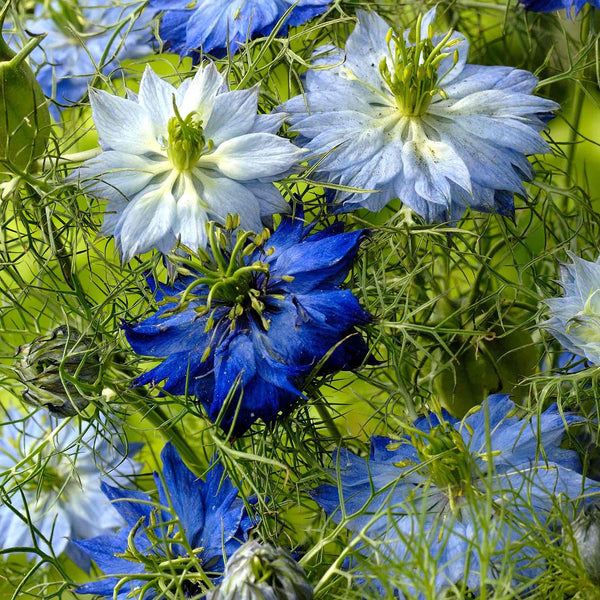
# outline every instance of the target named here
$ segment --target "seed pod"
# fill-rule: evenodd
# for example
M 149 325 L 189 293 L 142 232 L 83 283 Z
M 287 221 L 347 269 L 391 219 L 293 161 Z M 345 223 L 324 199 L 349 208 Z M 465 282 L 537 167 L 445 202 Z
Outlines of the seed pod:
M 590 580 L 596 585 L 600 585 L 600 503 L 595 503 L 585 508 L 572 524 L 574 541 L 580 558 Z
M 66 381 L 65 376 L 69 376 L 84 384 L 94 385 L 99 381 L 102 369 L 98 350 L 89 336 L 82 336 L 75 329 L 59 326 L 48 336 L 36 338 L 33 342 L 19 347 L 16 369 L 19 378 L 26 387 L 22 394 L 23 399 L 34 406 L 42 407 L 59 416 L 71 416 L 84 409 L 89 403 L 73 383 Z
M 311 600 L 313 596 L 313 588 L 309 583 L 303 570 L 288 552 L 280 548 L 276 548 L 269 544 L 262 544 L 256 541 L 250 541 L 239 548 L 233 555 L 228 563 L 224 579 L 211 596 L 211 600 Z
M 8 46 L 0 34 L 0 160 L 6 159 L 19 170 L 30 170 L 35 160 L 44 152 L 50 131 L 50 117 L 46 99 L 31 69 L 25 59 L 46 35 L 32 38 L 16 55 Z M 0 29 L 2 28 L 9 3 L 7 2 L 0 13 Z

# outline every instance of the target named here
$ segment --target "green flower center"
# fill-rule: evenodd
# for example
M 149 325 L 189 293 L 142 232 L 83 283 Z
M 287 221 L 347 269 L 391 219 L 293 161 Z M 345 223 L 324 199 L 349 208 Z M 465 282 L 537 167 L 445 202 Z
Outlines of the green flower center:
M 441 81 L 438 77 L 438 68 L 441 61 L 452 54 L 451 48 L 457 44 L 458 40 L 450 40 L 453 31 L 449 31 L 435 46 L 433 40 L 433 28 L 429 26 L 426 38 L 421 37 L 422 14 L 410 32 L 415 41 L 412 45 L 401 36 L 396 35 L 390 28 L 387 39 L 391 68 L 387 56 L 382 59 L 379 66 L 380 74 L 395 98 L 397 107 L 403 116 L 413 117 L 425 114 L 434 96 L 438 94 L 444 98 L 445 94 L 439 85 Z M 454 49 L 454 66 L 458 61 L 458 51 Z
M 578 314 L 571 318 L 567 328 L 568 333 L 572 328 L 577 336 L 585 342 L 590 343 L 600 343 L 600 290 L 594 290 L 589 296 L 583 309 Z
M 212 141 L 206 141 L 203 130 L 202 122 L 197 113 L 193 111 L 184 118 L 182 118 L 174 101 L 175 116 L 168 121 L 168 132 L 167 155 L 174 168 L 179 171 L 189 171 L 195 166 L 208 144 L 208 150 L 212 149 Z
M 416 444 L 418 456 L 431 479 L 439 489 L 450 489 L 453 496 L 462 495 L 465 486 L 470 480 L 472 472 L 472 461 L 471 456 L 460 433 L 452 428 L 439 425 L 431 429 L 427 437 L 418 439 Z

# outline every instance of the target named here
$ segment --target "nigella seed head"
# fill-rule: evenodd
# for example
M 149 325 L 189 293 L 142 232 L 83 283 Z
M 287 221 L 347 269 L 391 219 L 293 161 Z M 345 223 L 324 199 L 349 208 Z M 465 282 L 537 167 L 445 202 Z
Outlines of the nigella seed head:
M 262 544 L 256 541 L 249 541 L 239 548 L 228 563 L 224 579 L 214 592 L 210 600 L 235 600 L 243 597 L 249 600 L 260 600 L 267 598 L 274 600 L 311 600 L 313 596 L 313 589 L 307 579 L 306 574 L 290 554 L 281 548 L 277 548 L 269 544 Z
M 21 382 L 26 386 L 22 393 L 23 400 L 35 406 L 42 407 L 59 416 L 71 416 L 84 409 L 89 402 L 73 382 L 89 386 L 95 386 L 101 377 L 102 367 L 98 348 L 91 337 L 82 335 L 73 328 L 61 326 L 53 330 L 49 335 L 36 338 L 33 342 L 19 347 L 15 370 Z

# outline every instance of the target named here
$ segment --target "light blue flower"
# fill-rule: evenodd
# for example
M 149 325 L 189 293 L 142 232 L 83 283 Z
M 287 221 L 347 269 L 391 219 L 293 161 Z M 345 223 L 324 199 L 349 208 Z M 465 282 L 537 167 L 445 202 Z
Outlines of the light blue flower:
M 226 54 L 228 41 L 232 53 L 237 51 L 248 39 L 258 35 L 268 36 L 287 11 L 294 7 L 284 24 L 294 26 L 302 24 L 325 11 L 330 0 L 201 0 L 191 3 L 186 0 L 150 0 L 150 5 L 157 10 L 164 11 L 159 32 L 167 47 L 182 56 L 198 57 L 200 51 L 220 58 Z
M 376 14 L 357 10 L 358 24 L 342 49 L 326 45 L 317 50 L 313 64 L 319 68 L 307 72 L 303 94 L 284 103 L 293 130 L 299 133 L 297 141 L 323 160 L 318 165 L 318 174 L 325 180 L 369 192 L 359 193 L 348 190 L 338 193 L 337 200 L 340 210 L 347 211 L 362 207 L 377 212 L 395 197 L 429 221 L 460 219 L 467 206 L 479 211 L 495 211 L 503 215 L 513 215 L 515 194 L 527 195 L 523 183 L 534 178 L 534 170 L 525 155 L 550 152 L 549 147 L 540 134 L 558 104 L 532 95 L 538 80 L 529 72 L 506 67 L 467 64 L 468 42 L 461 34 L 434 35 L 432 25 L 435 15 L 434 8 L 401 37 L 392 33 L 388 24 Z
M 154 474 L 160 507 L 146 494 L 103 485 L 103 492 L 128 524 L 113 535 L 105 535 L 76 541 L 76 546 L 89 555 L 107 577 L 84 584 L 76 592 L 123 600 L 140 597 L 146 600 L 172 598 L 196 598 L 207 589 L 208 578 L 216 581 L 221 577 L 227 561 L 248 538 L 248 532 L 255 524 L 238 492 L 220 464 L 213 465 L 203 481 L 186 467 L 173 445 L 168 443 L 160 454 L 163 464 L 162 475 Z M 155 576 L 154 581 L 149 578 L 151 573 Z
M 263 218 L 288 210 L 288 205 L 272 182 L 290 174 L 304 153 L 286 139 L 275 135 L 283 120 L 279 115 L 257 115 L 258 87 L 228 92 L 224 79 L 211 62 L 198 67 L 195 77 L 184 81 L 177 89 L 163 80 L 148 66 L 143 75 L 138 96 L 120 97 L 96 89 L 90 92 L 93 118 L 103 151 L 99 156 L 86 162 L 70 179 L 89 178 L 86 187 L 90 193 L 108 201 L 102 232 L 113 235 L 124 262 L 155 247 L 166 254 L 173 249 L 178 239 L 192 250 L 205 247 L 207 242 L 205 226 L 209 220 L 223 222 L 228 214 L 240 214 L 242 229 L 258 232 L 263 229 Z
M 561 344 L 565 349 L 581 357 L 585 357 L 591 364 L 596 365 L 600 363 L 600 258 L 594 263 L 571 254 L 573 262 L 562 266 L 562 284 L 564 291 L 564 297 L 552 298 L 543 301 L 550 310 L 550 318 L 540 325 L 545 329 L 549 331 Z
M 342 488 L 325 484 L 313 496 L 337 524 L 341 522 L 340 495 L 347 515 L 346 527 L 371 539 L 373 543 L 362 543 L 361 552 L 389 564 L 404 564 L 407 571 L 393 578 L 410 598 L 418 591 L 418 573 L 409 578 L 404 574 L 424 562 L 432 565 L 432 571 L 422 575 L 435 586 L 436 593 L 453 584 L 465 584 L 469 589 L 477 590 L 481 581 L 482 552 L 489 554 L 488 571 L 482 575 L 493 580 L 502 569 L 502 561 L 508 559 L 513 566 L 515 575 L 530 577 L 536 573 L 536 553 L 525 537 L 543 525 L 560 495 L 565 514 L 572 512 L 581 493 L 600 492 L 597 484 L 578 473 L 579 463 L 576 453 L 560 447 L 567 423 L 578 420 L 573 414 L 561 414 L 555 405 L 530 422 L 514 417 L 515 406 L 507 395 L 492 395 L 479 410 L 459 422 L 448 415 L 442 423 L 432 414 L 417 420 L 408 434 L 398 440 L 373 438 L 370 458 L 364 459 L 342 448 L 335 456 Z
M 70 539 L 110 533 L 123 523 L 122 519 L 103 495 L 101 489 L 101 476 L 104 471 L 107 477 L 127 485 L 129 479 L 140 471 L 141 465 L 133 460 L 124 456 L 122 444 L 107 431 L 100 436 L 95 429 L 82 422 L 80 431 L 77 420 L 60 421 L 39 411 L 25 416 L 12 408 L 6 414 L 0 429 L 0 482 L 3 488 L 0 503 L 0 547 L 4 549 L 17 548 L 34 548 L 34 542 L 46 553 L 58 555 L 64 552 L 83 568 L 89 568 L 90 560 L 74 546 Z M 130 452 L 137 450 L 130 445 Z M 38 530 L 32 533 L 32 526 Z
M 87 0 L 76 3 L 67 1 L 53 2 L 46 9 L 42 3 L 36 5 L 34 18 L 26 21 L 23 29 L 38 34 L 47 33 L 46 37 L 30 56 L 32 65 L 37 68 L 36 77 L 46 95 L 58 103 L 50 106 L 54 117 L 58 119 L 60 108 L 80 101 L 87 91 L 90 78 L 99 71 L 105 75 L 116 76 L 120 74 L 119 65 L 125 59 L 139 58 L 152 53 L 152 33 L 151 20 L 156 12 L 146 10 L 139 16 L 142 3 L 122 4 L 114 0 L 99 3 Z

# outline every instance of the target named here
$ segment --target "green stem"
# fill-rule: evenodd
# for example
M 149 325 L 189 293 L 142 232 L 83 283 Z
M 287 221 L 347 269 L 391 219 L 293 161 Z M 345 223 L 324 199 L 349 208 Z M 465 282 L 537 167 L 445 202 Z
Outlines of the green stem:
M 334 440 L 341 440 L 343 436 L 341 434 L 338 429 L 334 419 L 330 413 L 325 401 L 320 397 L 314 404 L 315 407 L 325 426 L 327 430 Z

